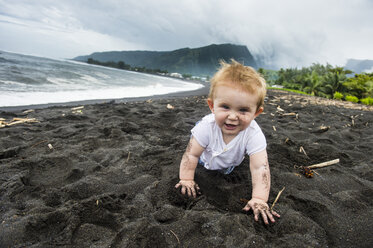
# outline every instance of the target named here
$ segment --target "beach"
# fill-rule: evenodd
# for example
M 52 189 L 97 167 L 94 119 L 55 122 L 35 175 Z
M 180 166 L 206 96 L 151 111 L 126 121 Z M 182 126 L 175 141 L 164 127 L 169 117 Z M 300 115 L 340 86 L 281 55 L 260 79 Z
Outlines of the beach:
M 373 211 L 373 108 L 362 105 L 325 99 L 269 89 L 264 111 L 256 120 L 267 138 L 267 148 L 271 174 L 271 190 L 269 200 L 270 207 L 279 192 L 285 187 L 274 208 L 282 217 L 267 226 L 262 220 L 255 223 L 252 212 L 244 212 L 245 200 L 251 198 L 251 183 L 248 157 L 229 176 L 198 167 L 195 178 L 203 193 L 195 199 L 181 195 L 174 187 L 178 180 L 179 164 L 189 139 L 191 127 L 210 111 L 206 103 L 206 89 L 198 92 L 148 98 L 69 106 L 42 106 L 47 108 L 28 110 L 27 106 L 0 112 L 0 116 L 6 124 L 17 120 L 21 123 L 0 128 L 0 247 L 363 247 L 373 247 Z M 309 178 L 302 174 L 302 167 L 329 161 L 339 159 L 339 163 L 315 169 L 313 178 Z

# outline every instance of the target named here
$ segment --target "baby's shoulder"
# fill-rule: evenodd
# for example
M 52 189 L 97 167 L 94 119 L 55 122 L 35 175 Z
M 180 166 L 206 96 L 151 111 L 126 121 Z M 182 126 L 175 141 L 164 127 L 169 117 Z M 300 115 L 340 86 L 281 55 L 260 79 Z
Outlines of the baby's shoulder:
M 215 121 L 215 117 L 213 113 L 211 113 L 203 117 L 201 121 L 208 123 L 214 123 Z
M 257 130 L 259 129 L 260 130 L 261 129 L 257 122 L 254 120 L 253 119 L 248 127 L 249 128 Z
M 197 121 L 195 125 L 192 129 L 192 133 L 195 132 L 202 132 L 206 134 L 206 131 L 211 130 L 214 125 L 215 119 L 213 115 L 209 114 L 209 115 L 204 116 L 201 120 Z
M 255 120 L 252 120 L 250 124 L 244 131 L 244 135 L 245 137 L 249 137 L 258 133 L 262 133 L 262 131 L 260 127 Z

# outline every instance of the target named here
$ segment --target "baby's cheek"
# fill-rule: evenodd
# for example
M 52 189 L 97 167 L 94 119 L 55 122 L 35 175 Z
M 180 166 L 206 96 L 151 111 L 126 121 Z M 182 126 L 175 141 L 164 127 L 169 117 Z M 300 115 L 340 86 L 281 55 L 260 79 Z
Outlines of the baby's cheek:
M 250 121 L 250 117 L 247 115 L 241 115 L 241 120 L 245 122 L 249 122 Z
M 215 120 L 218 122 L 223 122 L 225 119 L 225 115 L 222 113 L 215 113 Z

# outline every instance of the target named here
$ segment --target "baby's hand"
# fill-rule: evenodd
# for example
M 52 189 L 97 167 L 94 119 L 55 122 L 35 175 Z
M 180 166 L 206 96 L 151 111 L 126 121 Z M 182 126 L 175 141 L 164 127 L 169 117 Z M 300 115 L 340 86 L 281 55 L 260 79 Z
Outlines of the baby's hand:
M 255 221 L 258 221 L 259 215 L 260 213 L 266 225 L 267 223 L 268 225 L 268 218 L 272 221 L 270 222 L 275 222 L 273 215 L 277 217 L 280 217 L 280 215 L 274 211 L 271 211 L 267 203 L 264 201 L 260 199 L 256 198 L 253 198 L 249 201 L 248 201 L 246 205 L 243 209 L 243 210 L 248 211 L 251 209 L 253 210 L 254 216 Z
M 196 184 L 194 180 L 180 180 L 175 186 L 175 188 L 179 188 L 181 185 L 181 192 L 182 194 L 186 194 L 187 193 L 189 197 L 193 196 L 195 199 L 197 196 L 197 194 L 200 194 L 200 189 L 198 185 L 199 184 Z

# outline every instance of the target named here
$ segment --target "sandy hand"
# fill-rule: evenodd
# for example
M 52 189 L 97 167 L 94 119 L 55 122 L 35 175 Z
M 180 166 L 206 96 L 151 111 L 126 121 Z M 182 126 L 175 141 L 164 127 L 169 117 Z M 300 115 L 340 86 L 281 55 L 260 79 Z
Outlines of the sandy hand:
M 251 209 L 253 210 L 254 216 L 255 221 L 258 221 L 259 217 L 259 213 L 261 215 L 265 224 L 269 224 L 268 219 L 269 218 L 271 222 L 275 222 L 275 220 L 273 216 L 280 217 L 280 215 L 274 211 L 271 211 L 267 203 L 261 199 L 253 198 L 249 201 L 248 201 L 246 205 L 243 209 L 243 210 L 248 211 Z
M 180 180 L 175 186 L 175 188 L 177 188 L 181 187 L 181 192 L 182 194 L 186 194 L 187 193 L 189 197 L 193 196 L 195 199 L 200 193 L 200 189 L 198 185 L 199 184 L 196 184 L 194 180 Z

